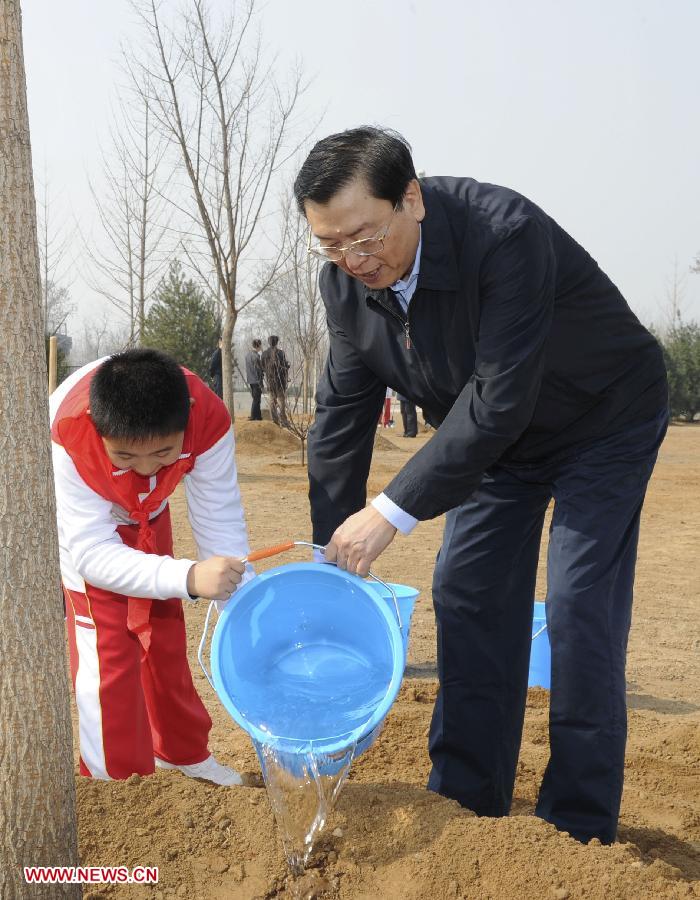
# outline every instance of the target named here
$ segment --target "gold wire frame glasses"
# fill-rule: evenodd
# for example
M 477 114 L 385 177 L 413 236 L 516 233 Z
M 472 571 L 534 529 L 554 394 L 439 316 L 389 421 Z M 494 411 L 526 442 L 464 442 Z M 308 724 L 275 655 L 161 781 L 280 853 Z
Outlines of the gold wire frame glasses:
M 312 233 L 310 228 L 308 234 L 307 253 L 335 263 L 341 262 L 348 251 L 357 256 L 364 257 L 376 255 L 382 252 L 384 248 L 384 242 L 387 236 L 394 217 L 399 207 L 398 201 L 393 210 L 390 220 L 375 236 L 354 241 L 345 247 L 326 246 L 319 243 L 312 245 Z

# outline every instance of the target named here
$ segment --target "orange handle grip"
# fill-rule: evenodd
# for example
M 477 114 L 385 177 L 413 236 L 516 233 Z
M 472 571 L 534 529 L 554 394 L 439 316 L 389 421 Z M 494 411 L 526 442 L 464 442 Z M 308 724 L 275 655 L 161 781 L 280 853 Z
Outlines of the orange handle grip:
M 247 559 L 249 562 L 253 562 L 273 556 L 289 550 L 295 547 L 294 541 L 290 541 L 282 544 L 272 546 L 255 551 L 252 552 L 247 555 Z

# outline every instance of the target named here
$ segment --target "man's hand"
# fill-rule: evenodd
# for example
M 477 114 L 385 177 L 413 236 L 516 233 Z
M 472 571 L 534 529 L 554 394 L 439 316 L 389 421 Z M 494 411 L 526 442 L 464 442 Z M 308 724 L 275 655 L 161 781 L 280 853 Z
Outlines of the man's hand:
M 240 559 L 232 557 L 215 556 L 195 564 L 190 568 L 187 578 L 187 590 L 191 596 L 199 596 L 207 599 L 220 600 L 227 600 L 240 582 L 246 566 Z
M 325 550 L 325 557 L 328 562 L 336 562 L 338 567 L 365 577 L 369 572 L 370 566 L 394 538 L 397 529 L 392 525 L 371 505 L 350 517 L 336 530 Z

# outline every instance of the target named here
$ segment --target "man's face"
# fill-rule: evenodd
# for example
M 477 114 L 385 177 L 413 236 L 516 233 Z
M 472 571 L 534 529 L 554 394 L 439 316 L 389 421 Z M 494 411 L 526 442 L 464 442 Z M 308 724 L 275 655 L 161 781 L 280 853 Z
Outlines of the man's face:
M 178 432 L 165 437 L 157 437 L 143 441 L 133 441 L 103 437 L 102 441 L 109 459 L 118 469 L 129 469 L 140 475 L 148 477 L 154 475 L 161 469 L 175 462 L 181 454 L 184 440 L 184 432 Z
M 305 213 L 315 242 L 328 246 L 345 247 L 355 241 L 378 236 L 389 225 L 381 253 L 366 257 L 358 256 L 349 250 L 337 265 L 347 273 L 373 290 L 386 288 L 410 273 L 415 259 L 420 233 L 419 225 L 425 214 L 420 187 L 416 180 L 409 182 L 401 207 L 394 214 L 391 202 L 374 197 L 363 179 L 356 179 L 323 204 L 305 201 Z

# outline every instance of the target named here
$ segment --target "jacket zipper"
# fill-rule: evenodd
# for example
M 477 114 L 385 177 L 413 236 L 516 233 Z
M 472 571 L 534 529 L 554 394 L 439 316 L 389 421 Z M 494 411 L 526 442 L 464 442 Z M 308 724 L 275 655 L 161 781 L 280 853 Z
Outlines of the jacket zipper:
M 405 320 L 400 316 L 395 311 L 378 300 L 376 300 L 378 305 L 392 316 L 401 324 L 405 335 L 405 345 L 406 349 L 410 350 L 414 349 L 410 334 L 410 322 L 408 312 Z
M 372 298 L 373 301 L 382 309 L 398 321 L 401 325 L 404 332 L 406 349 L 415 350 L 410 334 L 410 324 L 408 312 L 405 319 L 404 319 L 394 310 L 387 306 L 379 300 Z M 416 352 L 416 357 L 422 374 L 433 395 L 441 406 L 443 401 L 436 393 L 432 383 L 432 379 L 427 377 L 420 353 Z

